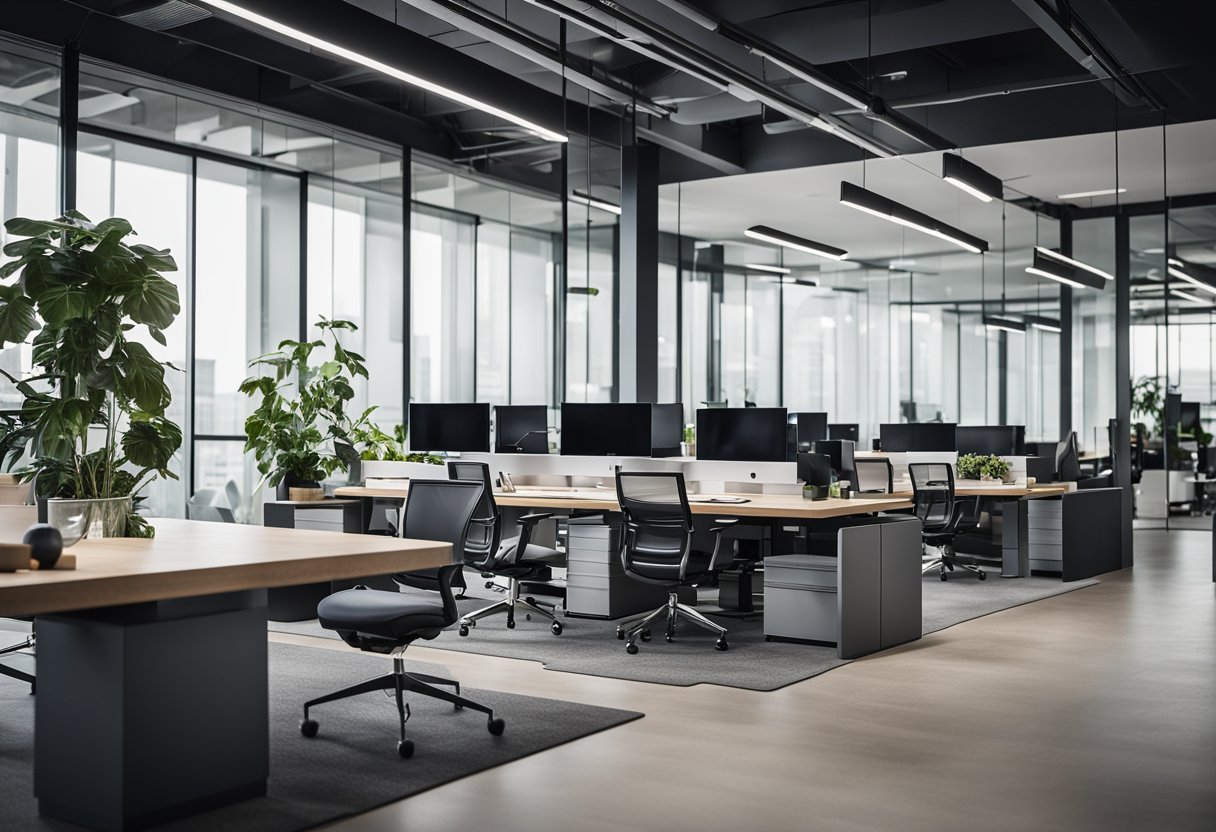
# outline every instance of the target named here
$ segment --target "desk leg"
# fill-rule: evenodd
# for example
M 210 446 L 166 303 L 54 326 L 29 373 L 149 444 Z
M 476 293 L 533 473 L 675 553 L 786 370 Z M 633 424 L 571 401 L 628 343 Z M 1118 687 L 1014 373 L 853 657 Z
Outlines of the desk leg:
M 1002 501 L 1002 565 L 1001 578 L 1026 577 L 1030 576 L 1028 538 L 1027 503 L 1025 499 Z
M 35 719 L 35 790 L 41 815 L 100 830 L 119 832 L 140 829 L 225 804 L 265 794 L 269 763 L 266 594 L 255 590 L 38 618 L 38 692 Z

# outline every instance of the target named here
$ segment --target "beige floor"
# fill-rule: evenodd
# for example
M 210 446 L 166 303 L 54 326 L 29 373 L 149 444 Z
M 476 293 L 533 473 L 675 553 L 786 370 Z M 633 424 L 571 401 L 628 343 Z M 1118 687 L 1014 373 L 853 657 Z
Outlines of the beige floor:
M 449 830 L 784 830 L 1208 830 L 1216 828 L 1216 586 L 1210 580 L 1210 534 L 1137 532 L 1135 569 L 1103 577 L 1101 585 L 972 621 L 773 693 L 706 686 L 679 688 L 545 671 L 538 663 L 419 648 L 413 657 L 443 663 L 466 684 L 644 711 L 646 718 L 456 782 L 329 827 L 347 832 Z M 303 636 L 276 639 L 320 644 Z M 385 766 L 410 764 L 386 757 Z

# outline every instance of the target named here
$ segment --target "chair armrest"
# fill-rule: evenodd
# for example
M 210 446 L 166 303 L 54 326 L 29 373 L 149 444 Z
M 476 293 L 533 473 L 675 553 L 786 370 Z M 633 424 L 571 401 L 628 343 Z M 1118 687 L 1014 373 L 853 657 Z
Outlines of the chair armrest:
M 710 530 L 715 535 L 714 546 L 709 567 L 710 572 L 719 571 L 734 560 L 733 545 L 724 547 L 723 542 L 727 532 L 739 524 L 738 518 L 715 518 L 715 526 Z
M 517 525 L 521 526 L 533 526 L 541 521 L 552 518 L 554 514 L 541 512 L 524 515 L 518 518 Z
M 733 528 L 739 524 L 739 518 L 714 518 L 715 525 L 709 531 L 714 534 L 720 534 Z

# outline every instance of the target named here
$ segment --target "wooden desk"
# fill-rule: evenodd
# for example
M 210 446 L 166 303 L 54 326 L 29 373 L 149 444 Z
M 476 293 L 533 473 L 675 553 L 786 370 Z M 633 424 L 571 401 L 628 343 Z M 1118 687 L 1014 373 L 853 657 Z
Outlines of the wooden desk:
M 122 830 L 146 826 L 265 793 L 269 756 L 265 588 L 440 566 L 452 562 L 451 544 L 371 536 L 160 519 L 154 540 L 114 539 L 85 540 L 71 548 L 78 560 L 77 570 L 0 574 L 0 615 L 38 615 L 38 706 L 35 717 L 35 781 L 41 814 L 97 829 Z
M 1052 483 L 1030 486 L 1011 484 L 981 485 L 956 484 L 955 493 L 957 497 L 988 497 L 1004 499 L 1012 499 L 1030 496 L 1038 497 L 1051 496 L 1059 496 L 1072 490 L 1068 483 Z M 913 493 L 910 489 L 895 492 L 893 496 L 901 496 L 911 499 Z
M 722 495 L 737 496 L 748 500 L 742 503 L 704 502 L 703 498 L 720 495 L 690 495 L 690 508 L 694 514 L 727 517 L 760 517 L 799 520 L 824 519 L 912 508 L 910 495 L 878 495 L 848 499 L 807 500 L 798 495 L 754 494 Z M 495 502 L 504 507 L 604 511 L 616 512 L 620 509 L 613 490 L 521 488 L 512 494 L 495 493 Z M 339 497 L 355 497 L 405 500 L 407 489 L 349 486 L 337 489 L 334 494 Z

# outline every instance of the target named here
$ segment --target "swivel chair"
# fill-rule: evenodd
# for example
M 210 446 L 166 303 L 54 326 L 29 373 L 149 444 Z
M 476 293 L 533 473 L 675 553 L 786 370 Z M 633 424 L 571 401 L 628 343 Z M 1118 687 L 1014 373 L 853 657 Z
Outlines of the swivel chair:
M 392 655 L 392 672 L 306 702 L 300 729 L 305 738 L 317 736 L 319 723 L 310 717 L 310 710 L 316 706 L 370 692 L 394 691 L 399 716 L 400 738 L 397 747 L 400 757 L 412 757 L 415 743 L 405 737 L 405 724 L 410 711 L 403 697 L 407 691 L 428 696 L 487 714 L 489 733 L 501 736 L 506 723 L 488 707 L 459 695 L 459 683 L 405 671 L 402 653 L 417 638 L 431 640 L 459 618 L 452 587 L 452 579 L 462 568 L 468 528 L 485 489 L 481 482 L 444 480 L 412 480 L 403 514 L 404 536 L 452 543 L 452 563 L 436 570 L 439 597 L 374 590 L 361 586 L 329 595 L 319 603 L 317 612 L 322 627 L 336 631 L 348 645 L 363 651 Z M 453 685 L 455 692 L 439 689 L 436 684 Z
M 517 608 L 524 608 L 528 621 L 534 613 L 551 621 L 550 628 L 554 635 L 562 634 L 563 626 L 552 613 L 530 597 L 520 598 L 521 582 L 540 581 L 551 565 L 562 557 L 556 550 L 530 542 L 536 526 L 542 521 L 553 517 L 548 513 L 534 513 L 519 517 L 519 536 L 501 542 L 502 517 L 493 495 L 489 466 L 483 462 L 451 461 L 448 465 L 450 478 L 483 482 L 484 490 L 470 527 L 464 550 L 464 562 L 487 577 L 507 578 L 506 598 L 462 617 L 459 621 L 459 635 L 465 638 L 480 619 L 499 613 L 505 613 L 507 627 L 512 630 L 516 626 L 515 613 Z
M 913 490 L 914 513 L 922 523 L 922 541 L 924 545 L 939 549 L 939 557 L 929 559 L 923 564 L 922 575 L 936 567 L 940 568 L 940 580 L 947 581 L 949 573 L 959 567 L 976 573 L 980 580 L 986 580 L 986 572 L 972 564 L 963 563 L 955 557 L 953 543 L 956 536 L 963 531 L 964 504 L 956 500 L 953 470 L 949 463 L 912 463 L 908 467 Z
M 683 475 L 669 472 L 617 472 L 616 476 L 617 494 L 623 518 L 621 561 L 625 573 L 635 580 L 667 587 L 668 603 L 653 611 L 627 619 L 617 627 L 617 638 L 626 640 L 626 650 L 630 655 L 638 652 L 637 640 L 649 641 L 651 622 L 666 616 L 666 641 L 673 642 L 677 620 L 682 615 L 698 626 L 717 634 L 716 650 L 728 650 L 727 630 L 677 600 L 680 586 L 694 586 L 713 577 L 733 560 L 733 546 L 723 546 L 723 533 L 736 524 L 734 519 L 716 520 L 713 554 L 692 551 L 693 523 Z
M 32 631 L 24 640 L 12 645 L 0 648 L 0 660 L 7 656 L 22 654 L 32 655 L 35 648 L 35 636 Z M 35 693 L 35 675 L 7 665 L 0 661 L 0 675 L 30 684 L 30 694 Z

